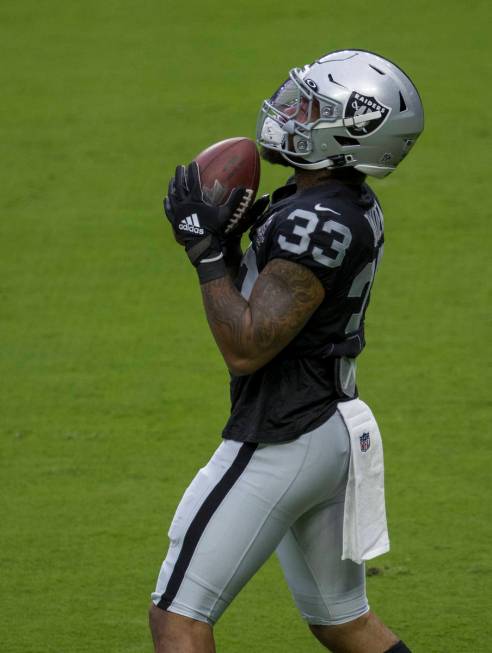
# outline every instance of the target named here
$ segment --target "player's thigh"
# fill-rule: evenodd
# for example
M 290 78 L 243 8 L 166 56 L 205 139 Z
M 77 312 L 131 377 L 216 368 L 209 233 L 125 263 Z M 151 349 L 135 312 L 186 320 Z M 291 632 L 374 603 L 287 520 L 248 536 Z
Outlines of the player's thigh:
M 156 590 L 152 596 L 154 603 L 161 608 L 213 624 L 239 591 L 275 549 L 294 519 L 284 500 L 303 462 L 306 443 L 295 442 L 274 452 L 272 448 L 224 441 L 205 468 L 201 469 L 186 491 L 178 507 L 169 531 L 170 546 L 159 575 Z
M 277 548 L 277 553 L 287 581 L 296 603 L 303 617 L 311 624 L 323 624 L 330 625 L 348 622 L 362 615 L 369 610 L 365 590 L 365 573 L 363 564 L 359 565 L 350 560 L 341 560 L 343 544 L 343 525 L 345 486 L 345 481 L 339 488 L 336 494 L 312 508 L 297 519 L 288 530 Z M 343 437 L 340 431 L 334 438 Z

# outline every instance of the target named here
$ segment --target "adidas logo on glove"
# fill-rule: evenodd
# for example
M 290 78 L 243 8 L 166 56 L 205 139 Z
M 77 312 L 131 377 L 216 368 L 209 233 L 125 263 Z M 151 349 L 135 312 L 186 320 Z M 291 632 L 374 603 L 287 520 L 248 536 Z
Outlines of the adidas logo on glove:
M 187 231 L 199 235 L 204 235 L 205 231 L 200 225 L 197 214 L 193 212 L 193 214 L 180 221 L 178 228 L 183 231 Z

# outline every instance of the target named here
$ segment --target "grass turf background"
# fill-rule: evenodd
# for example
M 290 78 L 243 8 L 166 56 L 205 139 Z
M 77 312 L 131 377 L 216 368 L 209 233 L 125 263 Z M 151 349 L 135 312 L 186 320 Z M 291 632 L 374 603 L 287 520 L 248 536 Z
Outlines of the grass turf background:
M 211 142 L 235 135 L 253 136 L 258 105 L 285 77 L 288 69 L 334 48 L 370 48 L 397 61 L 419 84 L 426 110 L 426 132 L 396 175 L 375 184 L 386 212 L 387 247 L 367 318 L 368 348 L 360 359 L 359 387 L 378 417 L 385 438 L 387 493 L 393 552 L 370 565 L 380 571 L 367 579 L 371 606 L 419 653 L 484 653 L 490 650 L 486 606 L 490 601 L 490 501 L 484 497 L 490 480 L 488 384 L 485 343 L 490 290 L 488 169 L 490 133 L 490 57 L 486 2 L 381 2 L 322 3 L 313 8 L 276 1 L 181 3 L 146 1 L 3 1 L 0 8 L 2 101 L 0 105 L 1 168 L 0 383 L 1 565 L 0 608 L 1 650 L 8 652 L 150 652 L 146 623 L 148 596 L 167 546 L 166 530 L 177 502 L 189 480 L 217 446 L 228 406 L 227 377 L 203 318 L 195 275 L 161 217 L 161 197 L 176 163 L 185 162 Z M 321 651 L 298 617 L 275 559 L 270 559 L 215 628 L 220 652 Z M 270 191 L 286 174 L 264 165 L 261 189 Z

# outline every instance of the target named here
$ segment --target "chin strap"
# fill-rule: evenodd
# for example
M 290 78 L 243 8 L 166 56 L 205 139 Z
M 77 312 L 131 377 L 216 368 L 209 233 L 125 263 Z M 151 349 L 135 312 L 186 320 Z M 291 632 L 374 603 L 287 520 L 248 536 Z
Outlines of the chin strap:
M 331 158 L 327 158 L 317 162 L 311 163 L 302 163 L 296 160 L 290 159 L 284 152 L 280 151 L 284 159 L 292 166 L 298 168 L 309 170 L 318 170 L 326 168 L 354 167 L 355 159 L 348 159 L 346 155 L 337 155 Z
M 330 159 L 325 159 L 319 162 L 313 163 L 306 163 L 306 164 L 291 160 L 285 153 L 281 152 L 282 156 L 291 166 L 304 169 L 311 170 L 319 170 L 325 168 L 330 168 L 334 167 L 333 161 Z

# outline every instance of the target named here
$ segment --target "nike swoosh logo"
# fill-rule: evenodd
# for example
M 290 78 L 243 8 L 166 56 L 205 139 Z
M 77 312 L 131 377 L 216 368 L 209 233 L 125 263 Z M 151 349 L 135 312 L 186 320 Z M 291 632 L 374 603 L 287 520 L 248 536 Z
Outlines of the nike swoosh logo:
M 318 203 L 318 204 L 315 205 L 314 209 L 317 211 L 328 211 L 337 215 L 341 215 L 341 213 L 335 211 L 330 208 L 322 206 L 322 205 Z

